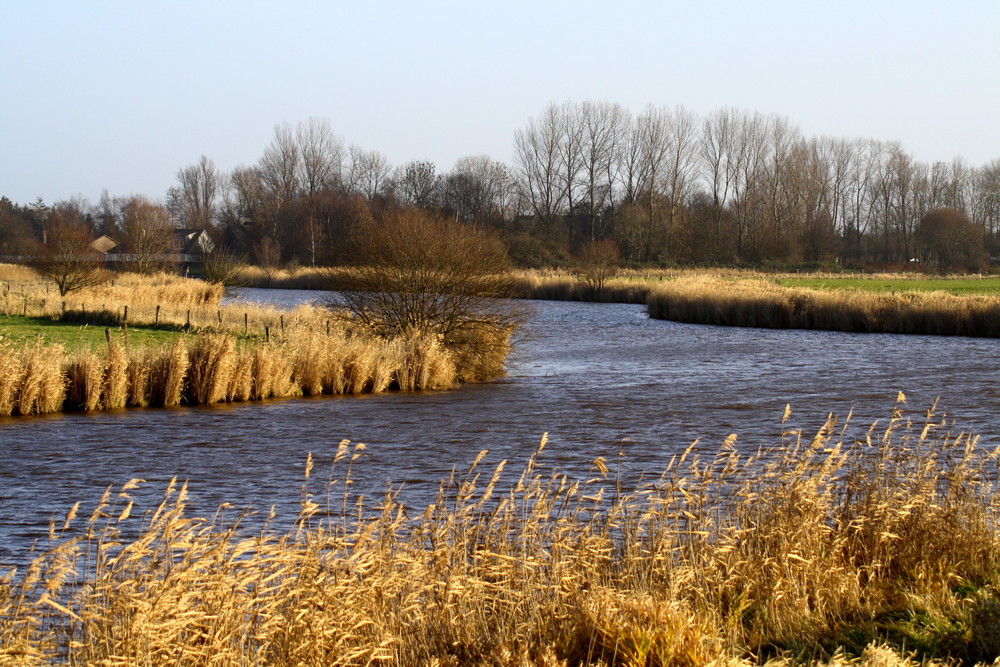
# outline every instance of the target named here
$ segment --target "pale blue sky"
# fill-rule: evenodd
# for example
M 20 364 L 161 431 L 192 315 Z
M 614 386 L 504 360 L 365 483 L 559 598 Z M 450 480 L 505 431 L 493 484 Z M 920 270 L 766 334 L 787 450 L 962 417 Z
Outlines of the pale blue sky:
M 701 115 L 723 106 L 788 116 L 805 134 L 897 140 L 921 162 L 963 157 L 975 167 L 1000 156 L 1000 2 L 848 1 L 552 1 L 333 2 L 0 0 L 0 194 L 25 204 L 40 196 L 51 202 L 80 194 L 95 201 L 105 187 L 113 196 L 140 193 L 161 199 L 180 169 L 207 154 L 222 170 L 257 161 L 277 124 L 324 116 L 346 142 L 383 152 L 395 163 L 427 158 L 446 172 L 460 156 L 483 153 L 510 163 L 513 133 L 552 101 L 615 101 L 638 113 L 647 103 L 685 106 Z

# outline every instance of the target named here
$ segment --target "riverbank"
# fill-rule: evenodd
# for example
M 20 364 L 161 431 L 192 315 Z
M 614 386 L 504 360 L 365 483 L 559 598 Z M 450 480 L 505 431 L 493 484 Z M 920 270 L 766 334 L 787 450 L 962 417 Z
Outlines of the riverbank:
M 787 287 L 804 287 L 822 290 L 847 290 L 882 293 L 939 291 L 957 295 L 1000 295 L 1000 277 L 992 275 L 964 275 L 934 276 L 912 273 L 887 273 L 765 272 L 756 269 L 720 268 L 618 269 L 597 289 L 588 286 L 581 271 L 558 269 L 513 270 L 508 274 L 510 291 L 519 298 L 634 303 L 659 284 L 681 278 L 714 278 L 732 280 L 763 280 Z M 320 290 L 337 289 L 338 284 L 348 282 L 352 271 L 347 267 L 300 267 L 293 269 L 264 270 L 258 267 L 245 267 L 236 279 L 241 285 L 262 288 Z
M 464 471 L 442 482 L 436 501 L 424 507 L 403 507 L 392 490 L 375 504 L 351 493 L 349 482 L 364 446 L 341 442 L 330 473 L 316 474 L 310 457 L 299 496 L 301 512 L 292 529 L 240 531 L 240 517 L 221 508 L 212 520 L 187 514 L 187 489 L 170 483 L 159 507 L 144 511 L 132 503 L 136 479 L 91 506 L 77 506 L 51 523 L 50 540 L 23 571 L 6 575 L 0 589 L 0 656 L 19 664 L 173 663 L 190 664 L 580 665 L 845 664 L 859 656 L 869 666 L 991 662 L 1000 652 L 1000 541 L 995 459 L 969 436 L 953 436 L 933 417 L 908 419 L 901 404 L 888 422 L 860 442 L 840 440 L 833 422 L 814 434 L 787 433 L 777 446 L 758 455 L 740 455 L 728 440 L 714 456 L 688 452 L 674 458 L 651 484 L 632 490 L 619 488 L 614 461 L 597 457 L 585 479 L 570 479 L 548 467 L 543 441 L 518 474 L 482 454 Z
M 203 333 L 178 337 L 172 345 L 132 346 L 124 334 L 108 332 L 106 347 L 68 352 L 59 345 L 34 344 L 26 346 L 0 341 L 0 416 L 49 414 L 58 412 L 111 410 L 134 407 L 166 407 L 250 401 L 301 396 L 336 395 L 451 388 L 464 378 L 452 355 L 433 339 L 390 340 L 351 338 L 338 331 L 330 334 L 295 331 L 273 341 L 240 340 L 225 333 Z
M 510 346 L 510 331 L 471 331 L 461 340 L 443 341 L 427 334 L 384 338 L 352 326 L 350 320 L 326 308 L 307 306 L 283 309 L 242 302 L 222 306 L 222 287 L 164 274 L 149 276 L 121 274 L 109 283 L 53 299 L 51 286 L 24 267 L 0 266 L 0 416 L 47 414 L 66 411 L 95 411 L 147 406 L 162 407 L 248 401 L 299 396 L 334 395 L 449 388 L 461 383 L 494 379 L 501 372 Z
M 555 270 L 515 271 L 508 275 L 508 292 L 514 298 L 612 303 L 647 304 L 650 317 L 685 323 L 743 327 L 809 329 L 849 332 L 1000 337 L 1000 278 L 977 276 L 939 278 L 902 274 L 870 275 L 838 274 L 766 274 L 755 271 L 727 270 L 676 270 L 622 271 L 596 288 L 572 272 Z M 247 273 L 249 282 L 306 289 L 334 289 L 349 276 L 349 268 L 332 269 L 303 269 L 293 272 L 277 272 L 265 281 L 262 274 Z
M 1000 297 L 993 295 L 970 294 L 959 296 L 940 291 L 891 293 L 847 289 L 835 290 L 784 287 L 765 280 L 731 280 L 696 277 L 665 282 L 649 292 L 647 299 L 649 317 L 679 322 L 745 327 L 825 330 L 847 332 L 1000 337 Z

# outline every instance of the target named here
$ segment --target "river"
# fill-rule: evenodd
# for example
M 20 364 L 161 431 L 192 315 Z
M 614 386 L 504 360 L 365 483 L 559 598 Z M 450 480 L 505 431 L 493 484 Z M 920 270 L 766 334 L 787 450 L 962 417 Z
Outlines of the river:
M 147 480 L 135 497 L 148 508 L 174 476 L 189 483 L 191 513 L 208 515 L 222 502 L 295 515 L 306 457 L 311 452 L 316 463 L 314 480 L 343 475 L 343 467 L 332 471 L 330 463 L 342 439 L 367 445 L 352 471 L 353 491 L 376 497 L 390 484 L 402 488 L 401 499 L 419 507 L 431 500 L 439 482 L 454 468 L 464 469 L 483 448 L 490 451 L 484 466 L 508 459 L 517 471 L 546 432 L 550 440 L 542 460 L 553 468 L 583 478 L 598 455 L 615 461 L 620 444 L 629 480 L 660 472 L 671 456 L 696 441 L 713 452 L 730 433 L 738 434 L 737 447 L 750 449 L 777 444 L 782 437 L 782 415 L 787 403 L 794 410 L 786 427 L 813 433 L 831 412 L 843 419 L 853 411 L 852 428 L 860 435 L 870 423 L 888 418 L 900 390 L 908 397 L 906 409 L 918 417 L 934 403 L 961 429 L 983 434 L 985 444 L 995 444 L 1000 430 L 1000 393 L 996 385 L 999 340 L 728 328 L 682 324 L 648 319 L 642 305 L 535 302 L 506 379 L 447 391 L 281 400 L 194 408 L 158 409 L 0 419 L 0 563 L 19 560 L 31 543 L 44 537 L 51 516 L 62 517 L 74 502 L 82 501 L 81 514 L 89 513 L 105 488 L 135 478 Z M 237 297 L 290 305 L 318 298 L 315 292 L 246 289 Z

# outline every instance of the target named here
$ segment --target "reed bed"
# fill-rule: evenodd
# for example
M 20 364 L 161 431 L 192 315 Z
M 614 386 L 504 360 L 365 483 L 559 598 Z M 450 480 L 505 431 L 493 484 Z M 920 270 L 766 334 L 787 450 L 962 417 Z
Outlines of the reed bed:
M 350 274 L 350 269 L 337 267 L 300 267 L 281 269 L 272 269 L 247 265 L 242 267 L 233 281 L 237 284 L 252 287 L 310 290 L 329 290 L 338 277 Z
M 166 308 L 184 309 L 218 305 L 223 295 L 224 288 L 220 285 L 212 284 L 167 273 L 148 275 L 117 273 L 108 282 L 71 293 L 65 299 L 67 303 L 93 310 L 106 307 L 110 304 L 130 304 L 140 307 L 161 305 Z M 52 281 L 46 280 L 29 267 L 9 264 L 0 264 L 0 297 L 8 302 L 7 307 L 12 311 L 19 301 L 27 299 L 31 308 L 38 308 L 37 304 L 44 300 L 52 308 L 61 307 L 61 298 Z
M 629 492 L 603 457 L 593 461 L 590 479 L 570 479 L 545 463 L 544 440 L 517 475 L 502 462 L 487 468 L 483 451 L 464 473 L 453 473 L 427 507 L 406 507 L 394 490 L 373 501 L 350 492 L 351 466 L 363 465 L 364 446 L 341 442 L 325 486 L 310 479 L 315 462 L 307 460 L 298 518 L 288 527 L 223 507 L 211 518 L 187 514 L 186 487 L 170 483 L 159 506 L 140 512 L 129 493 L 141 480 L 108 490 L 92 510 L 77 505 L 50 523 L 50 541 L 24 559 L 27 565 L 0 578 L 0 664 L 357 665 L 603 665 L 654 666 L 830 664 L 841 665 L 990 664 L 1000 653 L 1000 551 L 997 453 L 980 450 L 976 437 L 952 434 L 934 415 L 912 420 L 899 412 L 858 442 L 848 441 L 831 420 L 813 438 L 790 432 L 774 449 L 743 455 L 728 440 L 713 456 L 692 448 L 665 461 L 662 473 Z
M 317 329 L 330 327 L 331 313 L 325 309 L 301 306 L 291 310 L 251 303 L 220 304 L 225 290 L 220 285 L 164 273 L 149 275 L 119 273 L 108 283 L 84 289 L 61 298 L 49 282 L 42 279 L 29 268 L 15 265 L 0 265 L 0 313 L 111 327 L 128 326 L 141 326 L 180 330 L 229 333 L 262 338 L 283 334 L 288 329 L 302 328 Z
M 645 303 L 650 288 L 667 278 L 667 274 L 659 272 L 643 273 L 622 273 L 595 290 L 573 273 L 558 271 L 519 271 L 511 273 L 508 277 L 511 293 L 519 298 L 564 301 L 591 301 L 609 303 Z
M 909 292 L 896 294 L 843 290 L 833 291 L 782 287 L 765 280 L 748 280 L 732 281 L 701 277 L 674 280 L 658 287 L 650 293 L 647 304 L 650 317 L 682 322 L 730 326 L 835 330 L 848 332 L 949 335 L 1000 337 L 1000 297 L 981 295 L 956 296 L 943 292 Z
M 0 339 L 0 416 L 44 414 L 65 411 L 92 411 L 133 407 L 197 405 L 321 394 L 336 395 L 449 388 L 472 373 L 456 365 L 456 356 L 436 339 L 413 338 L 387 341 L 371 337 L 350 336 L 337 329 L 330 334 L 298 328 L 275 340 L 240 340 L 227 333 L 206 333 L 180 337 L 171 346 L 131 348 L 125 335 L 108 333 L 108 345 L 102 349 L 84 349 L 69 353 L 57 345 L 18 346 Z

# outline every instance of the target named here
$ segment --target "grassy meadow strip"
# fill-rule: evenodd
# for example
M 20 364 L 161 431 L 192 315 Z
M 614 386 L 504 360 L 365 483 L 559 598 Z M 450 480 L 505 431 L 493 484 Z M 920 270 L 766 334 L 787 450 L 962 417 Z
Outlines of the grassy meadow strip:
M 436 500 L 424 508 L 405 507 L 391 490 L 375 502 L 350 492 L 351 468 L 363 464 L 364 447 L 343 442 L 320 489 L 309 478 L 315 463 L 307 460 L 298 518 L 290 528 L 240 526 L 247 516 L 222 508 L 211 518 L 186 513 L 186 486 L 168 485 L 159 506 L 142 511 L 129 495 L 141 479 L 107 491 L 94 507 L 78 505 L 50 522 L 50 540 L 25 557 L 26 567 L 0 575 L 0 664 L 359 665 L 688 666 L 711 665 L 929 665 L 991 663 L 1000 652 L 1000 507 L 997 453 L 981 450 L 975 437 L 954 434 L 932 415 L 913 421 L 898 411 L 859 442 L 845 441 L 832 421 L 811 438 L 790 431 L 774 449 L 742 455 L 728 441 L 713 455 L 691 449 L 668 460 L 656 480 L 630 492 L 621 489 L 603 457 L 593 461 L 591 479 L 569 479 L 545 463 L 544 440 L 519 473 L 484 464 L 485 451 L 467 469 L 442 483 Z
M 727 326 L 831 330 L 849 332 L 972 336 L 983 337 L 1000 337 L 1000 296 L 974 295 L 957 296 L 943 292 L 909 292 L 893 294 L 852 290 L 821 290 L 783 287 L 766 280 L 724 280 L 709 278 L 686 278 L 666 282 L 650 292 L 647 303 L 650 317 L 681 322 Z
M 96 348 L 106 343 L 106 326 L 75 323 L 43 317 L 26 317 L 0 314 L 0 333 L 5 341 L 22 345 L 32 344 L 39 339 L 49 344 L 57 344 L 70 352 L 86 348 Z M 159 346 L 174 342 L 183 333 L 177 329 L 129 326 L 127 330 L 129 343 L 134 346 Z M 121 330 L 116 325 L 115 330 Z
M 989 295 L 1000 294 L 1000 278 L 993 276 L 963 276 L 932 278 L 911 275 L 906 277 L 889 275 L 856 276 L 848 275 L 833 275 L 797 276 L 782 275 L 775 278 L 781 286 L 831 290 L 861 290 L 887 293 L 900 292 L 916 292 L 940 291 L 956 295 L 976 294 Z

